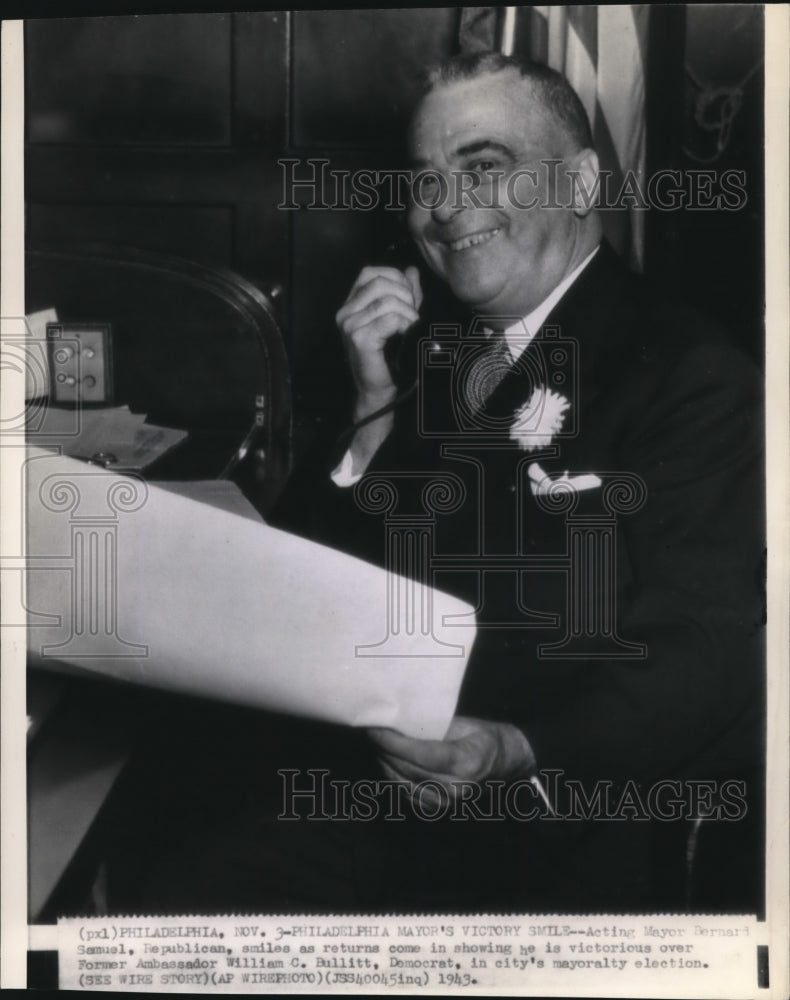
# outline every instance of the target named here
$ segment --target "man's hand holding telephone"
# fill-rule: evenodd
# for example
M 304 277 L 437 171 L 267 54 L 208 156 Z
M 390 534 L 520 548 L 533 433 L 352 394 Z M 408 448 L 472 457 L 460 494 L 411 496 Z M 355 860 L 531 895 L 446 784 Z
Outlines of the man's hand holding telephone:
M 354 420 L 360 421 L 393 402 L 398 390 L 385 354 L 385 345 L 395 334 L 403 334 L 418 321 L 423 297 L 419 273 L 416 267 L 408 266 L 403 271 L 395 267 L 371 266 L 362 269 L 345 302 L 335 317 L 343 338 L 357 392 Z M 390 432 L 393 420 L 392 412 L 386 412 L 379 418 L 358 428 L 350 445 L 354 474 L 363 473 L 378 448 Z

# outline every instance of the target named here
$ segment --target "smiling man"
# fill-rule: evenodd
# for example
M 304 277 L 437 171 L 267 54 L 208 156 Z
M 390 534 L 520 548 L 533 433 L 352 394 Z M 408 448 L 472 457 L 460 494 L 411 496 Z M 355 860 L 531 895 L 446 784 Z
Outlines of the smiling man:
M 728 859 L 727 907 L 751 910 L 755 856 L 743 817 L 759 815 L 759 746 L 762 705 L 760 566 L 763 548 L 760 380 L 749 361 L 714 325 L 629 272 L 602 238 L 600 219 L 589 201 L 599 168 L 583 106 L 563 78 L 549 70 L 494 54 L 454 58 L 432 74 L 409 130 L 416 188 L 407 223 L 422 265 L 364 267 L 337 314 L 356 388 L 353 425 L 338 450 L 297 468 L 281 499 L 274 523 L 389 568 L 385 519 L 360 503 L 366 483 L 390 482 L 400 517 L 424 519 L 430 482 L 452 483 L 457 501 L 434 513 L 427 578 L 475 606 L 478 630 L 453 723 L 442 741 L 412 739 L 390 730 L 338 733 L 289 722 L 296 743 L 281 746 L 281 766 L 294 774 L 304 759 L 340 780 L 386 778 L 420 790 L 422 813 L 407 818 L 389 803 L 374 822 L 326 823 L 309 792 L 316 778 L 299 772 L 308 813 L 300 823 L 234 819 L 233 849 L 213 851 L 223 859 L 214 899 L 189 898 L 194 911 L 213 904 L 271 912 L 372 909 L 413 912 L 661 911 L 684 905 L 687 833 L 701 820 L 738 837 L 740 870 Z M 419 361 L 415 386 L 403 392 L 392 372 L 392 346 L 398 336 Z M 433 282 L 450 292 L 440 308 L 428 287 Z M 437 323 L 434 354 L 419 354 Z M 462 316 L 461 338 L 446 332 Z
M 430 366 L 418 370 L 418 392 L 399 395 L 388 358 L 392 338 L 449 320 L 423 300 L 424 268 L 363 268 L 337 316 L 357 389 L 351 443 L 323 472 L 296 475 L 281 504 L 281 523 L 367 559 L 386 563 L 384 525 L 360 509 L 353 486 L 370 475 L 393 482 L 404 511 L 422 512 L 421 476 L 445 473 L 463 482 L 461 509 L 437 519 L 431 578 L 477 607 L 478 634 L 455 718 L 444 741 L 419 741 L 385 730 L 370 732 L 384 774 L 457 801 L 475 783 L 488 803 L 492 787 L 514 787 L 540 772 L 547 787 L 559 774 L 571 819 L 504 824 L 498 834 L 424 822 L 382 838 L 393 847 L 389 901 L 413 899 L 432 885 L 444 904 L 636 908 L 679 905 L 688 825 L 706 812 L 691 793 L 700 783 L 749 782 L 750 808 L 756 814 L 762 675 L 760 638 L 762 525 L 760 381 L 749 362 L 714 325 L 628 272 L 607 243 L 591 199 L 599 169 L 588 120 L 577 96 L 558 73 L 495 54 L 455 58 L 432 72 L 408 133 L 416 193 L 408 213 L 408 230 L 430 275 L 448 288 L 474 336 L 454 354 L 460 368 L 482 323 L 492 349 L 482 348 L 477 398 L 470 405 L 460 381 L 439 384 Z M 601 517 L 613 524 L 609 554 L 576 555 L 576 565 L 558 572 L 581 522 L 601 533 Z M 668 833 L 664 805 L 632 800 L 654 788 L 680 790 L 685 820 Z M 567 517 L 540 501 L 556 481 L 583 484 Z M 487 555 L 513 559 L 522 572 L 483 568 Z M 520 433 L 537 398 L 539 434 Z M 613 505 L 611 486 L 632 492 L 631 504 Z M 745 899 L 749 876 L 733 880 L 732 899 Z M 594 811 L 604 789 L 615 793 L 608 812 Z

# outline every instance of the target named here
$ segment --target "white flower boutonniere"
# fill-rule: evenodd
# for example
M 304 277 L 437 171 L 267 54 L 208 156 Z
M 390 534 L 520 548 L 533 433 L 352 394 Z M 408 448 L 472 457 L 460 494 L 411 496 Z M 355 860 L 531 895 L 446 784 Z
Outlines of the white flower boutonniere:
M 515 418 L 510 430 L 510 436 L 524 451 L 532 451 L 550 444 L 554 435 L 561 430 L 565 414 L 571 403 L 562 395 L 542 387 L 538 387 L 533 392 L 528 401 L 515 412 Z

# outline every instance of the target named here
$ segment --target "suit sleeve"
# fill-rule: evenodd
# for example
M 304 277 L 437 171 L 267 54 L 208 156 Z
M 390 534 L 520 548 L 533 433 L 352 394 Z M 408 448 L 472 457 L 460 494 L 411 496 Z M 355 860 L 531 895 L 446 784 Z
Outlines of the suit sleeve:
M 369 516 L 363 516 L 357 501 L 354 485 L 338 485 L 333 478 L 333 473 L 341 463 L 348 444 L 347 440 L 330 438 L 325 435 L 318 439 L 308 454 L 304 456 L 293 471 L 268 519 L 271 525 L 334 548 L 378 565 L 385 565 L 384 536 L 379 522 Z M 403 432 L 396 429 L 384 441 L 366 469 L 366 473 L 374 473 L 397 462 L 398 441 Z
M 714 765 L 720 774 L 740 767 L 753 751 L 749 744 L 760 717 L 762 674 L 762 568 L 764 528 L 761 384 L 756 372 L 739 352 L 713 343 L 696 348 L 677 364 L 638 414 L 621 440 L 620 467 L 641 476 L 647 488 L 647 501 L 637 513 L 619 517 L 617 537 L 632 578 L 617 607 L 620 637 L 647 645 L 647 656 L 641 660 L 535 661 L 529 671 L 523 707 L 512 720 L 521 725 L 535 751 L 539 767 L 559 768 L 572 776 L 593 778 L 662 777 Z

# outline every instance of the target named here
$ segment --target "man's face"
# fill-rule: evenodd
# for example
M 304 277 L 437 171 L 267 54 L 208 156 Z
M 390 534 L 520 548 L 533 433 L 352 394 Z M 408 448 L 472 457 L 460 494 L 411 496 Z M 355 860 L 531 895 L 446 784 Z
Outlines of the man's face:
M 426 170 L 427 186 L 411 204 L 408 217 L 410 232 L 431 269 L 446 280 L 456 297 L 478 312 L 494 316 L 522 316 L 535 308 L 592 248 L 581 249 L 580 228 L 583 221 L 569 208 L 538 207 L 551 203 L 568 205 L 566 163 L 547 167 L 544 161 L 573 158 L 568 138 L 541 112 L 532 95 L 531 86 L 514 71 L 503 71 L 472 80 L 439 86 L 427 95 L 416 112 L 410 135 L 410 150 L 415 171 Z M 472 172 L 482 179 L 476 200 L 474 194 L 459 195 L 459 171 Z M 445 177 L 448 185 L 432 183 L 436 204 L 431 201 L 430 174 L 435 171 Z M 509 197 L 508 176 L 521 178 L 511 190 L 515 197 Z M 519 207 L 534 201 L 537 207 Z M 562 192 L 554 187 L 558 178 Z

